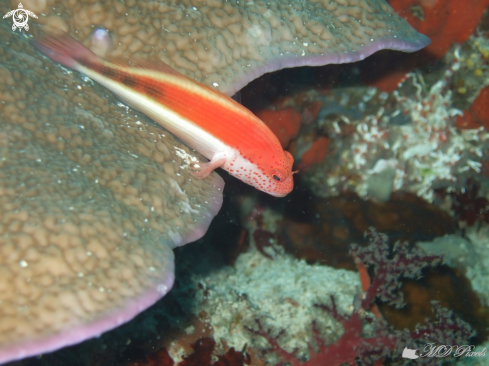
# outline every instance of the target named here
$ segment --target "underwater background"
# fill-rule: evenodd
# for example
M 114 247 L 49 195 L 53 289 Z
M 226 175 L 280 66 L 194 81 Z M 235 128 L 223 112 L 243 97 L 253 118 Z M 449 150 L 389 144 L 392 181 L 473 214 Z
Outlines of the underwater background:
M 29 30 L 13 29 L 10 16 L 0 20 L 0 339 L 0 363 L 13 366 L 112 365 L 130 366 L 349 365 L 445 364 L 488 365 L 489 281 L 489 0 L 394 0 L 290 1 L 162 1 L 28 0 L 21 4 L 38 16 L 29 18 Z M 263 121 L 295 159 L 294 190 L 284 198 L 272 197 L 219 170 L 204 180 L 197 180 L 187 171 L 191 162 L 203 157 L 146 117 L 82 74 L 64 68 L 38 53 L 29 43 L 32 38 L 55 28 L 68 32 L 101 57 L 158 57 L 189 77 L 231 95 Z M 328 18 L 340 19 L 347 14 L 365 21 L 350 30 L 347 20 L 322 40 L 335 44 L 338 63 L 323 55 L 311 32 Z M 293 61 L 272 46 L 290 35 L 276 24 L 283 21 L 293 25 L 302 48 L 289 46 Z M 428 344 L 446 347 L 418 360 L 402 357 L 404 348 L 430 351 Z M 432 42 L 423 49 L 416 33 L 394 17 L 395 13 Z M 20 7 L 17 1 L 0 1 L 1 16 Z M 108 29 L 110 46 L 93 36 L 96 29 Z M 358 39 L 366 35 L 379 45 L 367 50 Z M 241 38 L 228 38 L 225 32 L 245 33 Z M 308 18 L 319 23 L 301 28 Z M 262 47 L 273 51 L 262 60 Z M 395 32 L 395 42 L 381 32 Z M 218 9 L 206 16 L 204 8 Z M 145 294 L 157 285 L 152 297 Z

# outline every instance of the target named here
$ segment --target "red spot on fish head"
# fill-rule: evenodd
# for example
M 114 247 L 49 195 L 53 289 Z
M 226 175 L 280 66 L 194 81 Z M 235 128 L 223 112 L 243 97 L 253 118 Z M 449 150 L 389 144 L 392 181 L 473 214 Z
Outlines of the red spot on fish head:
M 270 154 L 255 155 L 251 154 L 253 159 L 253 164 L 241 166 L 237 164 L 227 171 L 231 173 L 230 174 L 261 191 L 277 197 L 281 197 L 285 196 L 292 191 L 293 187 L 292 167 L 294 160 L 291 154 L 283 150 L 279 145 L 278 149 Z M 242 157 L 251 163 L 250 153 Z
M 292 156 L 288 151 L 284 151 L 281 159 L 274 164 L 277 164 L 267 171 L 268 184 L 265 192 L 277 197 L 282 197 L 286 195 L 292 191 L 293 187 L 293 175 L 292 168 L 294 160 Z

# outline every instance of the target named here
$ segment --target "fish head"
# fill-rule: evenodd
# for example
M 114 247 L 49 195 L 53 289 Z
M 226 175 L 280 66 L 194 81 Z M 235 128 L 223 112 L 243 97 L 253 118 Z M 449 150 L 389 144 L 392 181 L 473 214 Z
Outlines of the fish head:
M 266 177 L 267 183 L 257 188 L 273 196 L 278 197 L 283 197 L 292 191 L 294 185 L 292 168 L 294 160 L 292 156 L 289 152 L 285 151 L 283 153 L 283 158 L 278 160 L 277 163 L 273 164 L 266 172 Z
M 281 148 L 270 154 L 264 154 L 262 150 L 257 150 L 254 155 L 250 154 L 244 155 L 238 153 L 222 167 L 233 176 L 261 191 L 276 197 L 283 197 L 292 191 L 294 185 L 292 168 L 294 160 L 291 154 Z

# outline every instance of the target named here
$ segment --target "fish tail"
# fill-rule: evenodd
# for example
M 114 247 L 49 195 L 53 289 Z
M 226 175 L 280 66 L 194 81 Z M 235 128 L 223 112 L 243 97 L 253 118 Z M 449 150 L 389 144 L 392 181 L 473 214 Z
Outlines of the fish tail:
M 55 36 L 44 34 L 31 42 L 35 48 L 48 57 L 66 67 L 74 69 L 79 65 L 79 61 L 86 60 L 96 61 L 99 58 L 95 54 L 82 44 L 69 35 L 65 33 L 64 34 Z

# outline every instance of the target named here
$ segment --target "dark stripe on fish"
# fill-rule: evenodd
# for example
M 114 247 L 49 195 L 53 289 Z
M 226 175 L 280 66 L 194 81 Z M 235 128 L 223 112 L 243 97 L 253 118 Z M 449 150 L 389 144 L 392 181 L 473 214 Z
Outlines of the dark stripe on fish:
M 134 76 L 129 73 L 95 62 L 90 62 L 92 61 L 84 59 L 82 60 L 77 60 L 79 64 L 115 81 L 119 82 L 124 85 L 134 89 L 141 93 L 158 100 L 162 97 L 162 90 L 156 87 L 154 81 L 147 77 L 141 76 Z

